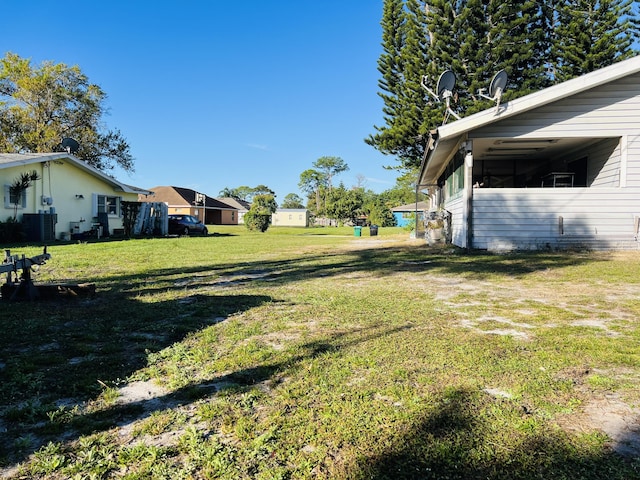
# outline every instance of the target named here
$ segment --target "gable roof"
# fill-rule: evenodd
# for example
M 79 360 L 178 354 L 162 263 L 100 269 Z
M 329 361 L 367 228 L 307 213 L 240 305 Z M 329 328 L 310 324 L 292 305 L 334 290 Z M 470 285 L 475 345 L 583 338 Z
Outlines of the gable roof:
M 75 156 L 67 153 L 6 153 L 0 155 L 0 169 L 3 169 L 18 166 L 27 166 L 50 161 L 65 160 L 74 165 L 81 170 L 86 172 L 100 179 L 111 186 L 117 191 L 121 191 L 127 193 L 135 193 L 145 195 L 153 193 L 147 190 L 125 184 L 108 175 Z
M 234 197 L 221 197 L 223 198 L 218 198 L 218 200 L 231 206 L 239 210 L 249 210 L 251 206 L 250 203 L 243 200 L 232 198 Z
M 441 171 L 469 132 L 486 126 L 524 113 L 609 83 L 640 72 L 640 56 L 636 56 L 600 69 L 502 104 L 499 108 L 493 107 L 469 116 L 438 127 L 436 133 L 432 138 L 433 143 L 425 153 L 420 170 L 419 183 L 424 184 L 433 183 Z
M 170 205 L 174 205 L 191 206 L 195 205 L 197 195 L 203 195 L 192 189 L 182 187 L 170 186 L 158 186 L 152 188 L 155 198 L 154 200 L 168 203 Z M 205 208 L 223 209 L 230 210 L 235 210 L 236 208 L 213 197 L 204 195 Z

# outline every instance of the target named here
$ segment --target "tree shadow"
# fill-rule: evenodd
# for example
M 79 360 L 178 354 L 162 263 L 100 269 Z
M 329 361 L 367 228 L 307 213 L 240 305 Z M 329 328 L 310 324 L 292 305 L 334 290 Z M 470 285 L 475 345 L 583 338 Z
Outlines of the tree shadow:
M 266 295 L 240 295 L 234 293 L 234 287 L 250 282 L 275 286 L 313 279 L 328 279 L 349 273 L 378 279 L 397 272 L 406 272 L 466 275 L 474 278 L 501 275 L 506 278 L 522 276 L 538 271 L 575 265 L 600 260 L 586 255 L 569 255 L 546 253 L 518 255 L 466 255 L 455 251 L 409 247 L 377 247 L 323 254 L 321 258 L 302 256 L 286 260 L 261 260 L 224 265 L 209 263 L 183 268 L 161 268 L 134 274 L 81 279 L 98 284 L 98 292 L 95 298 L 83 300 L 21 304 L 5 304 L 0 316 L 3 332 L 0 338 L 0 465 L 21 461 L 51 438 L 42 432 L 42 425 L 49 420 L 49 414 L 66 405 L 81 404 L 97 398 L 106 386 L 118 385 L 133 373 L 146 366 L 149 354 L 160 351 L 180 341 L 190 334 L 219 323 L 229 316 L 278 300 Z M 219 391 L 226 384 L 241 388 L 267 380 L 309 358 L 348 345 L 349 339 L 342 334 L 335 334 L 320 342 L 313 342 L 302 346 L 303 354 L 283 362 L 276 361 L 250 367 L 200 385 L 190 385 L 156 401 L 167 404 L 190 401 Z M 69 438 L 77 437 L 83 429 L 82 421 L 90 431 L 99 431 L 147 414 L 153 404 L 142 401 L 126 405 L 119 405 L 78 418 Z M 473 422 L 449 405 L 443 405 L 443 423 L 455 422 L 463 432 Z M 376 458 L 377 469 L 373 472 L 383 478 L 403 459 L 389 463 Z M 171 294 L 180 292 L 179 299 L 145 303 L 145 297 L 156 293 Z M 413 456 L 412 448 L 389 453 Z M 436 419 L 431 418 L 423 427 L 429 430 Z M 392 329 L 378 333 L 384 335 L 394 333 Z M 367 341 L 366 335 L 356 341 Z
M 120 384 L 129 376 L 147 365 L 148 356 L 184 339 L 189 334 L 223 321 L 229 316 L 274 301 L 272 297 L 257 295 L 213 295 L 199 298 L 197 307 L 173 301 L 145 304 L 134 298 L 128 298 L 118 293 L 107 293 L 90 300 L 50 302 L 6 303 L 1 314 L 3 333 L 0 340 L 0 463 L 19 461 L 41 446 L 48 436 L 41 433 L 50 420 L 52 414 L 71 405 L 81 405 L 96 398 L 106 387 Z
M 640 465 L 613 453 L 602 452 L 596 453 L 581 451 L 580 446 L 572 443 L 566 434 L 559 430 L 523 434 L 516 446 L 503 447 L 487 438 L 485 424 L 474 397 L 477 393 L 461 389 L 444 392 L 438 406 L 380 455 L 365 457 L 358 464 L 355 478 L 383 480 L 435 479 L 464 480 L 541 479 L 612 479 L 627 480 L 640 477 Z
M 481 280 L 488 278 L 520 278 L 540 271 L 555 270 L 592 263 L 607 261 L 608 257 L 604 252 L 594 255 L 582 252 L 537 252 L 498 254 L 476 252 L 468 253 L 452 248 L 417 248 L 413 246 L 363 248 L 346 252 L 324 253 L 315 259 L 304 256 L 283 260 L 261 260 L 228 264 L 203 263 L 199 265 L 180 268 L 166 268 L 150 270 L 143 274 L 117 275 L 83 280 L 99 282 L 102 288 L 111 289 L 127 294 L 143 287 L 146 294 L 172 289 L 196 290 L 204 287 L 214 290 L 224 287 L 263 282 L 278 285 L 321 278 L 327 279 L 346 274 L 359 274 L 374 278 L 382 278 L 394 273 L 411 272 L 422 274 L 447 275 L 452 274 L 462 278 Z M 159 287 L 148 289 L 149 283 L 156 283 Z
M 163 395 L 113 404 L 87 412 L 74 413 L 67 410 L 68 416 L 64 421 L 54 421 L 50 415 L 55 413 L 70 400 L 77 404 L 91 400 L 99 394 L 106 382 L 111 383 L 132 373 L 146 365 L 147 347 L 136 355 L 129 339 L 122 337 L 120 343 L 123 351 L 110 351 L 103 359 L 97 354 L 91 359 L 100 362 L 96 369 L 95 361 L 90 371 L 80 372 L 81 366 L 70 360 L 67 355 L 59 354 L 46 367 L 39 365 L 41 369 L 46 369 L 51 382 L 40 379 L 39 391 L 23 394 L 18 408 L 11 408 L 3 402 L 2 417 L 3 436 L 0 442 L 0 467 L 19 463 L 51 441 L 71 442 L 83 435 L 93 434 L 129 424 L 146 418 L 154 412 L 189 404 L 201 399 L 226 391 L 240 395 L 247 390 L 280 374 L 290 375 L 297 370 L 302 362 L 364 342 L 401 331 L 411 327 L 401 326 L 362 333 L 362 328 L 332 334 L 324 338 L 305 343 L 297 347 L 298 355 L 255 365 L 229 373 L 215 376 L 199 383 L 193 383 Z M 216 297 L 236 305 L 236 309 L 222 309 L 227 314 L 239 312 L 238 301 L 246 309 L 272 300 L 267 297 L 250 297 L 236 296 L 232 301 L 230 297 Z M 171 343 L 177 342 L 196 328 L 184 329 L 178 334 L 174 332 L 165 341 L 157 342 L 154 351 L 158 351 Z M 141 329 L 128 332 L 129 337 L 145 332 Z M 100 387 L 96 382 L 96 376 L 105 380 Z M 22 448 L 16 448 L 16 443 L 25 443 Z M 50 346 L 46 338 L 41 346 Z M 58 383 L 61 378 L 67 379 L 63 385 Z M 65 340 L 59 338 L 60 345 L 64 346 Z M 71 391 L 76 394 L 70 399 Z

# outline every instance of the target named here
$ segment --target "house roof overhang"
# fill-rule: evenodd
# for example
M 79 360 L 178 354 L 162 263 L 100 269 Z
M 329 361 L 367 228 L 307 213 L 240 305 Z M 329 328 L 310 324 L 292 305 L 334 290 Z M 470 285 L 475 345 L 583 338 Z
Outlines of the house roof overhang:
M 577 94 L 631 75 L 640 72 L 640 56 L 636 56 L 581 76 L 502 104 L 498 108 L 494 107 L 441 126 L 432 135 L 429 149 L 425 152 L 420 169 L 419 185 L 430 185 L 435 184 L 452 157 L 469 137 L 473 131 L 494 123 L 505 120 Z M 510 151 L 531 149 L 531 139 L 508 138 Z M 555 148 L 575 146 L 577 142 L 584 142 L 584 138 L 580 139 L 555 139 L 541 139 L 549 144 L 553 143 Z M 491 143 L 474 141 L 473 151 L 474 157 L 478 158 L 488 154 Z
M 79 169 L 99 178 L 106 183 L 113 187 L 115 191 L 127 193 L 148 195 L 153 192 L 129 185 L 127 185 L 121 182 L 90 165 L 84 161 L 72 155 L 65 153 L 10 153 L 8 154 L 0 154 L 0 169 L 8 168 L 16 166 L 29 166 L 33 164 L 60 161 L 66 161 L 74 165 Z

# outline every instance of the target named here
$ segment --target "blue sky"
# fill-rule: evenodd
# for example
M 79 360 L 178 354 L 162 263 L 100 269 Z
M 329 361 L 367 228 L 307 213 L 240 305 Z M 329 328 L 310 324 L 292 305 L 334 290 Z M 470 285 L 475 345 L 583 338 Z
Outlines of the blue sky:
M 4 19 L 0 39 L 1 54 L 10 51 L 38 65 L 45 60 L 77 66 L 108 94 L 106 127 L 119 129 L 130 144 L 137 171 L 132 175 L 116 170 L 118 180 L 144 188 L 165 185 L 188 187 L 215 197 L 224 187 L 267 185 L 276 192 L 279 203 L 290 192 L 303 196 L 298 187 L 299 175 L 322 156 L 340 156 L 351 168 L 337 178 L 349 187 L 357 184 L 359 177 L 365 179 L 365 188 L 380 192 L 394 186 L 396 173 L 382 167 L 398 163 L 393 157 L 384 156 L 363 142 L 376 125 L 382 125 L 382 103 L 379 97 L 377 61 L 381 51 L 381 30 L 382 0 L 268 1 L 249 0 L 133 1 L 57 1 L 34 0 L 3 4 Z

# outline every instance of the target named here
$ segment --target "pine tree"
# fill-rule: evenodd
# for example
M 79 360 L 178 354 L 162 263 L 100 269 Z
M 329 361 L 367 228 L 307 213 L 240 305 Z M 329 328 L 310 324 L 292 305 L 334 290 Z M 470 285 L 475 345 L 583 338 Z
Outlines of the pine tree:
M 595 70 L 634 55 L 632 48 L 634 32 L 634 13 L 632 9 L 632 0 L 577 0 L 569 2 L 558 2 L 556 9 L 556 20 L 553 50 L 555 82 L 560 82 Z
M 373 146 L 383 153 L 395 155 L 400 149 L 396 144 L 398 139 L 402 142 L 401 135 L 395 134 L 395 124 L 400 121 L 402 112 L 400 104 L 401 87 L 404 74 L 400 53 L 405 40 L 405 34 L 404 27 L 405 17 L 403 13 L 404 4 L 403 0 L 385 0 L 383 5 L 382 30 L 382 43 L 383 51 L 378 60 L 378 67 L 381 77 L 378 81 L 378 85 L 381 90 L 378 94 L 383 100 L 383 117 L 386 127 L 373 126 L 377 132 L 365 139 L 366 143 Z
M 366 138 L 365 142 L 383 153 L 397 156 L 401 169 L 421 164 L 431 123 L 425 120 L 425 112 L 429 111 L 427 94 L 421 86 L 421 80 L 427 67 L 427 34 L 424 15 L 421 11 L 421 3 L 417 0 L 407 0 L 406 9 L 404 0 L 385 0 L 383 10 L 383 52 L 378 62 L 378 69 L 382 76 L 378 83 L 382 91 L 380 95 L 384 103 L 383 109 L 385 126 L 374 126 L 377 133 Z
M 422 82 L 433 91 L 442 72 L 452 70 L 456 77 L 454 96 L 451 100 L 451 108 L 462 116 L 488 108 L 492 103 L 477 93 L 481 89 L 487 89 L 495 73 L 505 69 L 509 78 L 503 101 L 507 101 L 547 87 L 553 83 L 577 76 L 634 55 L 633 40 L 638 37 L 639 14 L 634 10 L 632 0 L 430 0 L 385 0 L 383 11 L 383 52 L 378 63 L 385 127 L 375 127 L 377 133 L 364 140 L 383 153 L 396 156 L 400 164 L 398 169 L 406 171 L 419 166 L 427 147 L 429 134 L 442 123 L 445 107 L 422 88 Z

